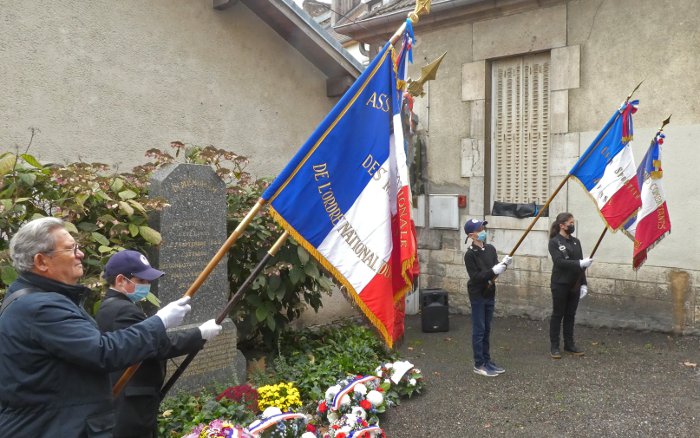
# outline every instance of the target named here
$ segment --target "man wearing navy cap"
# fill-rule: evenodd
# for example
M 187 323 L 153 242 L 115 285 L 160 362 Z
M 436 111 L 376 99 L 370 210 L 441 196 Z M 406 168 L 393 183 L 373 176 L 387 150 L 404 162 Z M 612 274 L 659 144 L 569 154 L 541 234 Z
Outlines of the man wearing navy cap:
M 174 333 L 168 333 L 171 345 L 166 353 L 155 358 L 143 361 L 138 370 L 115 401 L 116 409 L 116 426 L 114 430 L 114 438 L 135 437 L 157 437 L 157 417 L 160 400 L 160 390 L 165 377 L 165 359 L 190 353 L 201 349 L 206 341 L 212 339 L 221 332 L 222 328 L 212 319 L 198 327 Z M 103 275 L 109 286 L 96 317 L 97 322 L 102 332 L 109 332 L 128 327 L 147 318 L 143 310 L 135 304 L 145 298 L 150 290 L 150 284 L 165 274 L 151 266 L 146 257 L 137 251 L 123 250 L 113 255 L 105 266 Z M 125 370 L 121 370 L 111 374 L 112 384 L 116 383 Z
M 472 343 L 474 359 L 474 373 L 489 377 L 494 377 L 505 372 L 503 368 L 497 366 L 491 359 L 489 338 L 495 303 L 495 278 L 506 270 L 507 266 L 512 262 L 512 258 L 506 255 L 502 262 L 498 262 L 495 246 L 486 243 L 487 235 L 485 228 L 487 222 L 476 219 L 469 219 L 463 227 L 467 236 L 465 242 L 466 244 L 471 237 L 472 243 L 465 253 L 464 259 L 469 278 L 467 285 L 472 312 Z

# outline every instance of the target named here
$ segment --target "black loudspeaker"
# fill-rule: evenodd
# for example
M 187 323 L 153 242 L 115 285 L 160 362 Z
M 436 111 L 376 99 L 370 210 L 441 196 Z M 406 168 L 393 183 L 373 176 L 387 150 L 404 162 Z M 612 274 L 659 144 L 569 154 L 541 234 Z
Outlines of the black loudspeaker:
M 444 332 L 449 331 L 449 313 L 448 296 L 447 292 L 441 289 L 425 289 L 420 291 L 421 316 L 422 320 L 422 332 Z

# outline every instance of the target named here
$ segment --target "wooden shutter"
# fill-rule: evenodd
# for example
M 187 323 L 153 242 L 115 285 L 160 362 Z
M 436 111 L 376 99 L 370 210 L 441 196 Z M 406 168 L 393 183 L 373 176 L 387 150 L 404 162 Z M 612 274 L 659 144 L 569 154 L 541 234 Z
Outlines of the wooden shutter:
M 549 53 L 493 61 L 492 67 L 492 175 L 492 200 L 513 203 L 545 202 L 549 195 L 548 173 L 549 161 Z

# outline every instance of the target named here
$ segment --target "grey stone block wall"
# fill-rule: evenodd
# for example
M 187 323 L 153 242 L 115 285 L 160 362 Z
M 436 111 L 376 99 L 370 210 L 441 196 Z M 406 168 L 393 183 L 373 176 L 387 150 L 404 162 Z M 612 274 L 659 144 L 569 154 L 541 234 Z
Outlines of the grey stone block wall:
M 700 288 L 700 271 L 685 271 L 677 269 L 651 266 L 644 266 L 636 273 L 629 265 L 595 262 L 588 273 L 589 295 L 581 301 L 577 314 L 577 323 L 598 327 L 608 327 L 658 331 L 694 335 L 700 335 Z M 520 316 L 544 320 L 551 314 L 551 296 L 549 284 L 552 267 L 550 257 L 520 256 L 516 254 L 513 265 L 498 278 L 496 313 L 501 315 Z M 470 314 L 470 308 L 467 290 L 468 279 L 461 250 L 447 249 L 420 249 L 419 253 L 422 264 L 421 288 L 441 288 L 448 292 L 451 313 Z M 460 233 L 445 231 L 456 235 Z

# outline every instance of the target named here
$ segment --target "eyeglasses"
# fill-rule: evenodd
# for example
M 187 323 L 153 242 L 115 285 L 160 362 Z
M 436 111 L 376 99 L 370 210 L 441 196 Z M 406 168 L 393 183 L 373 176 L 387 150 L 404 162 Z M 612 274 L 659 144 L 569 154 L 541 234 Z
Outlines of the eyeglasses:
M 58 252 L 60 252 L 73 251 L 74 256 L 77 256 L 79 251 L 80 251 L 80 247 L 78 243 L 76 243 L 70 248 L 55 250 L 48 251 L 47 254 Z

